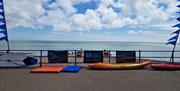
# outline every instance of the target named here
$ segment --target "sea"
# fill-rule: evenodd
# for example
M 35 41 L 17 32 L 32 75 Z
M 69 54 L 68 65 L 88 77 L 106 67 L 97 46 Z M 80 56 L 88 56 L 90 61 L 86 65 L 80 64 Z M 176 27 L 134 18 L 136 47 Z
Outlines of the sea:
M 142 51 L 141 56 L 144 57 L 148 57 L 152 59 L 152 57 L 169 57 L 171 56 L 171 52 L 142 52 L 145 51 L 172 51 L 173 47 L 173 45 L 166 45 L 165 43 L 155 42 L 122 42 L 104 41 L 50 41 L 42 40 L 44 41 L 30 40 L 12 40 L 10 41 L 9 42 L 10 46 L 10 50 L 112 50 L 129 51 Z M 0 50 L 7 50 L 7 43 L 4 41 L 0 41 Z M 175 50 L 178 51 L 180 51 L 180 44 L 178 43 Z M 163 60 L 169 60 L 169 58 L 156 58 L 154 59 Z M 180 57 L 180 52 L 176 52 L 175 55 L 175 57 Z M 176 58 L 176 60 L 180 62 L 180 58 Z M 112 55 L 115 55 L 115 52 L 112 52 Z M 46 55 L 46 53 L 43 54 Z M 138 57 L 138 52 L 137 55 Z

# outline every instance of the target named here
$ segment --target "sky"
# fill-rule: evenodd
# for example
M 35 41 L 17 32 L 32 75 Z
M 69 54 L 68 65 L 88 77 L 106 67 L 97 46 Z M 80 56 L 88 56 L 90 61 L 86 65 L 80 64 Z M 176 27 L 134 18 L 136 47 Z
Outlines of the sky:
M 166 42 L 171 36 L 170 34 L 178 28 L 172 28 L 173 25 L 177 24 L 176 18 L 179 16 L 175 13 L 180 10 L 176 6 L 180 3 L 175 0 L 4 0 L 5 12 L 7 24 L 9 39 L 12 40 L 40 40 L 63 41 L 110 41 L 133 42 Z

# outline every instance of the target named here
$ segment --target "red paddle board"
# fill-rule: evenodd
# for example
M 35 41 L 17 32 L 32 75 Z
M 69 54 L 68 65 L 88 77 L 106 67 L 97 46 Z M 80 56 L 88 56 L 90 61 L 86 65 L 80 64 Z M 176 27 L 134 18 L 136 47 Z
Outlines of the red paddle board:
M 180 64 L 173 63 L 175 64 L 169 63 L 162 63 L 160 64 L 151 64 L 151 66 L 150 67 L 157 70 L 180 70 Z

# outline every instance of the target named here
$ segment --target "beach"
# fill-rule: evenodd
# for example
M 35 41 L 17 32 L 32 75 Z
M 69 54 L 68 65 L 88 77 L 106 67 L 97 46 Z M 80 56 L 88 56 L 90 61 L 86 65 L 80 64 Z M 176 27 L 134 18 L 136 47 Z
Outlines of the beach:
M 0 81 L 1 85 L 0 87 L 1 91 L 180 91 L 180 71 L 157 71 L 144 69 L 140 70 L 117 70 L 113 71 L 113 70 L 106 71 L 88 70 L 84 67 L 80 72 L 76 73 L 59 73 L 51 74 L 53 73 L 40 74 L 30 73 L 30 72 L 32 68 L 24 68 L 22 69 L 0 69 Z

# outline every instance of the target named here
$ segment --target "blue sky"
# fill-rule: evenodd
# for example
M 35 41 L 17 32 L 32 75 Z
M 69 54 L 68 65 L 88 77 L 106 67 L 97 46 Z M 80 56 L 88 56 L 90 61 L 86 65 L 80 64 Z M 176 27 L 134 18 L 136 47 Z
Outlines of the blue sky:
M 170 27 L 177 23 L 175 19 L 178 15 L 175 13 L 180 10 L 176 7 L 179 3 L 175 0 L 32 0 L 4 0 L 8 32 L 10 40 L 50 40 L 55 41 L 53 40 L 62 41 L 114 41 L 137 42 L 164 42 L 170 37 L 170 33 L 177 29 Z

